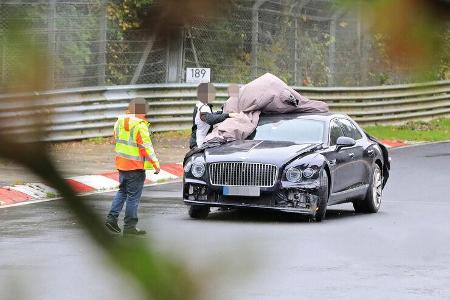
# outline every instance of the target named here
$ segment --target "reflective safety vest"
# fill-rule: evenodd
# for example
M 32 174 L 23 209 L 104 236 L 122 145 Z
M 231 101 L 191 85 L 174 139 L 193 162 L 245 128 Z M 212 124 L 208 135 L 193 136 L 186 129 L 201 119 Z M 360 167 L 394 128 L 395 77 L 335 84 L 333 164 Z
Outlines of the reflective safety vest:
M 148 170 L 153 170 L 160 167 L 159 162 L 155 154 L 150 136 L 149 125 L 151 124 L 145 120 L 138 118 L 133 115 L 125 115 L 117 120 L 114 127 L 115 146 L 116 156 L 116 169 L 124 171 L 137 170 L 141 169 Z

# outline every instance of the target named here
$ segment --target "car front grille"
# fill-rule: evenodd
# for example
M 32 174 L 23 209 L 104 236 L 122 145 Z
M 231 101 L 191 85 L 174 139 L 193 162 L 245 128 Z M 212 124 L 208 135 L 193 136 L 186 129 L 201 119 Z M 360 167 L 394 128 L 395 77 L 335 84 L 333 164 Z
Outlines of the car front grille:
M 248 186 L 271 187 L 275 184 L 278 174 L 278 169 L 276 166 L 269 164 L 256 163 L 236 162 L 224 162 L 222 163 L 213 163 L 209 165 L 209 171 L 211 184 L 221 186 Z

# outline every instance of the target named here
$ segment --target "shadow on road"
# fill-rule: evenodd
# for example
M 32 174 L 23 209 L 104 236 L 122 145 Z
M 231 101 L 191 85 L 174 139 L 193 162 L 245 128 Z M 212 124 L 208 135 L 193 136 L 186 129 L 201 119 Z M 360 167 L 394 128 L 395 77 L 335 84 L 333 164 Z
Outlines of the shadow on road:
M 212 211 L 206 221 L 228 221 L 251 222 L 255 222 L 268 223 L 272 222 L 287 223 L 315 223 L 309 217 L 304 215 L 293 213 L 282 212 L 259 209 L 229 209 L 231 210 L 217 211 Z M 350 217 L 355 217 L 362 216 L 362 214 L 358 214 L 351 210 L 342 210 L 328 209 L 325 221 L 335 221 Z

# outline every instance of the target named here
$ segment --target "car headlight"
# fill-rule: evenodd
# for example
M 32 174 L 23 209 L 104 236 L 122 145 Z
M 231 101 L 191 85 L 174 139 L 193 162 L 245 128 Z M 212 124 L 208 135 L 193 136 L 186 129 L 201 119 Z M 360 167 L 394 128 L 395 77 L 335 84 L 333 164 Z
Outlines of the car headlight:
M 205 172 L 206 168 L 205 169 L 205 164 L 201 162 L 194 162 L 191 167 L 191 172 L 194 177 L 199 178 L 203 176 Z
M 288 169 L 286 173 L 286 177 L 288 181 L 295 183 L 295 182 L 299 182 L 302 176 L 302 172 L 298 169 L 294 167 L 292 167 Z
M 192 164 L 192 162 L 188 162 L 184 167 L 184 172 L 187 173 L 190 171 Z
M 304 169 L 302 173 L 303 177 L 308 178 L 310 178 L 314 176 L 315 172 L 315 170 L 311 168 L 307 167 L 309 168 Z

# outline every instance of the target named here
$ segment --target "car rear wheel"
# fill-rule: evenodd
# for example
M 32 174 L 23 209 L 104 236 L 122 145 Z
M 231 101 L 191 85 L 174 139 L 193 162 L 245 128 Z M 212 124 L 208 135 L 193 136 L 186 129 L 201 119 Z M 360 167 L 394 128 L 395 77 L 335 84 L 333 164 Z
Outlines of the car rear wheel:
M 369 213 L 377 213 L 381 205 L 382 191 L 382 184 L 383 180 L 381 170 L 379 166 L 375 164 L 372 174 L 368 190 L 366 196 L 363 200 L 353 201 L 353 205 L 356 212 Z
M 314 217 L 315 222 L 320 222 L 324 219 L 325 219 L 328 200 L 329 191 L 328 176 L 326 171 L 322 169 L 320 176 L 320 187 L 318 203 L 316 213 Z
M 208 217 L 210 211 L 210 207 L 205 205 L 191 205 L 189 208 L 189 216 L 194 219 L 204 219 Z

